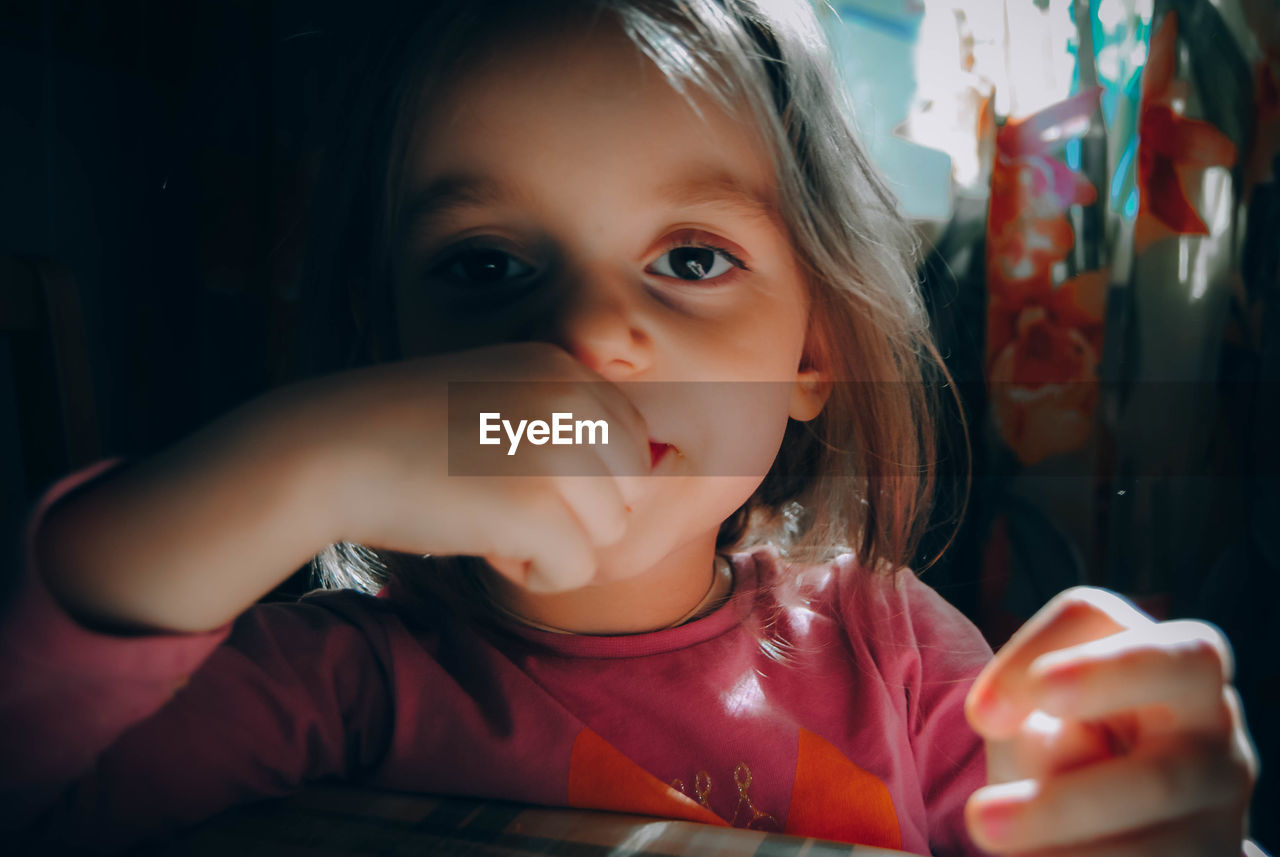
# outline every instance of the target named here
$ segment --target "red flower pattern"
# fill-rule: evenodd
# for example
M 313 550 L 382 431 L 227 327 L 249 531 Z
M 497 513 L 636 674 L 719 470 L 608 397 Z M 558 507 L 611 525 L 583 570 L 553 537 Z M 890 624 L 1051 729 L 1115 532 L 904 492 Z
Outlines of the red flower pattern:
M 1186 188 L 1207 166 L 1233 166 L 1238 155 L 1231 140 L 1209 122 L 1188 118 L 1175 109 L 1185 98 L 1185 84 L 1175 78 L 1178 20 L 1176 11 L 1169 11 L 1151 38 L 1148 59 L 1142 76 L 1142 105 L 1140 109 L 1138 163 L 1139 209 L 1135 231 L 1139 253 L 1154 241 L 1176 234 L 1209 235 L 1209 230 L 1187 196 Z
M 1097 359 L 1100 352 L 1107 271 L 1091 271 L 1055 285 L 1052 280 L 1054 265 L 1068 256 L 1076 237 L 1066 215 L 1069 206 L 1094 203 L 1097 189 L 1082 175 L 1070 169 L 1049 151 L 1052 144 L 1083 131 L 1097 107 L 1100 89 L 1079 94 L 1034 115 L 1007 123 L 997 134 L 987 241 L 988 282 L 987 369 L 995 426 L 1020 461 L 1031 464 L 1084 445 L 1090 433 L 1097 400 Z

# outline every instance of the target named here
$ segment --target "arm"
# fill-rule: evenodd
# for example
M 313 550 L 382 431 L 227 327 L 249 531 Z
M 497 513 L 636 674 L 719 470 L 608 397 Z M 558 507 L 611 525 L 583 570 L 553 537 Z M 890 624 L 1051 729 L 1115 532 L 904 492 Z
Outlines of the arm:
M 336 742 L 324 740 L 319 763 L 310 742 L 243 744 L 218 729 L 258 707 L 290 728 L 322 719 L 328 737 L 352 723 L 329 691 L 346 674 L 375 675 L 369 664 L 318 658 L 329 638 L 306 622 L 281 636 L 264 635 L 237 660 L 223 653 L 238 645 L 229 623 L 328 542 L 346 540 L 403 552 L 507 556 L 531 561 L 545 588 L 578 583 L 594 572 L 594 545 L 609 541 L 626 517 L 615 473 L 634 472 L 647 455 L 643 422 L 619 390 L 600 384 L 561 385 L 574 412 L 614 415 L 628 442 L 599 453 L 589 491 L 566 492 L 555 467 L 539 478 L 452 480 L 447 476 L 444 380 L 455 377 L 593 380 L 569 354 L 551 346 L 528 344 L 372 367 L 287 388 L 249 403 L 150 461 L 102 475 L 71 495 L 66 482 L 42 504 L 29 533 L 22 590 L 0 627 L 0 820 L 7 826 L 26 823 L 86 770 L 70 801 L 116 792 L 118 777 L 140 777 L 148 752 L 160 753 L 169 766 L 154 781 L 170 787 L 183 778 L 172 762 L 197 755 L 216 767 L 229 759 L 237 770 L 195 770 L 198 782 L 220 784 L 243 799 L 334 769 Z M 219 686 L 181 728 L 162 729 L 192 692 L 183 683 L 208 673 Z M 175 818 L 193 818 L 197 807 L 215 810 L 225 795 L 212 802 L 195 797 Z M 524 391 L 540 385 L 509 384 L 518 405 L 537 406 Z M 236 629 L 279 612 L 256 607 Z M 70 819 L 94 812 L 61 804 Z M 356 640 L 334 652 L 367 652 Z M 117 749 L 132 736 L 143 736 L 131 751 Z M 155 803 L 179 793 L 163 788 Z
M 34 557 L 47 586 L 59 602 L 84 622 L 118 630 L 207 631 L 227 623 L 328 544 L 344 540 L 401 552 L 498 557 L 518 560 L 509 572 L 518 584 L 548 590 L 572 588 L 588 582 L 596 571 L 595 549 L 618 540 L 626 526 L 625 492 L 639 489 L 631 475 L 648 473 L 647 429 L 638 410 L 622 392 L 554 345 L 523 343 L 376 366 L 313 380 L 260 396 L 158 456 L 97 483 L 53 510 L 35 536 Z M 617 440 L 605 446 L 577 447 L 534 458 L 530 474 L 480 479 L 449 476 L 449 410 L 546 413 L 547 396 L 562 410 L 612 421 Z M 448 399 L 448 380 L 514 380 L 502 385 L 470 385 L 472 401 Z M 592 474 L 602 478 L 567 482 L 566 473 Z M 459 455 L 480 450 L 469 433 Z
M 388 657 L 379 634 L 361 631 L 359 617 L 368 613 L 370 599 L 335 592 L 294 605 L 263 605 L 248 612 L 234 624 L 198 634 L 138 633 L 123 636 L 86 628 L 62 610 L 43 585 L 36 568 L 29 567 L 17 599 L 0 628 L 0 829 L 24 828 L 46 848 L 58 844 L 103 851 L 125 847 L 143 836 L 191 823 L 247 798 L 282 794 L 309 779 L 330 774 L 347 774 L 373 762 L 382 751 L 389 728 L 388 695 L 383 664 Z M 97 466 L 55 485 L 37 510 L 31 529 L 38 532 L 42 510 L 101 468 Z M 345 608 L 349 621 L 332 608 Z
M 224 626 L 330 542 L 328 497 L 315 455 L 292 408 L 303 399 L 295 390 L 249 403 L 153 459 L 107 473 L 46 510 L 30 538 L 31 563 L 54 598 L 84 625 L 111 630 L 201 632 Z
M 155 715 L 231 632 L 231 621 L 324 545 L 331 519 L 316 468 L 325 448 L 302 430 L 307 412 L 300 407 L 313 388 L 303 386 L 252 402 L 150 461 L 128 466 L 96 466 L 56 484 L 36 507 L 26 534 L 19 588 L 0 625 L 0 822 L 6 828 L 25 824 L 129 728 Z M 288 704 L 303 711 L 308 700 L 294 698 Z
M 62 497 L 107 470 L 113 462 L 103 462 L 55 483 L 37 505 L 24 542 L 26 563 L 18 591 L 0 627 L 0 758 L 0 827 L 11 828 L 25 822 L 131 722 L 146 717 L 170 697 L 181 679 L 198 665 L 229 632 L 229 626 L 198 635 L 144 638 L 112 638 L 95 634 L 67 615 L 48 591 L 33 564 L 33 546 L 46 512 Z

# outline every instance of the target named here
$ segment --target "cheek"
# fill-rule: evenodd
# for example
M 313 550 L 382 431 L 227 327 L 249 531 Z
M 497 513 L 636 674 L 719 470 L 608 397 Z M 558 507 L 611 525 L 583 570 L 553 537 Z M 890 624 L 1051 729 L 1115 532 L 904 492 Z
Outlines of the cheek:
M 704 533 L 715 533 L 727 518 L 749 498 L 761 480 L 752 476 L 696 476 L 684 478 L 654 477 L 662 490 L 660 494 L 639 506 L 622 541 L 598 550 L 598 554 L 608 572 L 597 578 L 601 583 L 629 578 L 651 568 L 675 547 Z
M 746 476 L 761 479 L 768 471 L 777 455 L 787 425 L 793 382 L 768 382 L 742 381 L 712 385 L 701 405 L 707 415 L 695 464 L 699 473 L 708 476 Z
M 709 499 L 713 500 L 716 511 L 715 525 L 719 526 L 751 496 L 760 485 L 762 478 L 752 475 L 743 476 L 707 477 L 705 489 Z
M 678 488 L 660 502 L 651 507 L 648 513 L 653 516 L 651 532 L 675 534 L 691 534 L 714 531 L 752 495 L 760 483 L 760 478 L 753 476 L 697 476 L 679 480 Z

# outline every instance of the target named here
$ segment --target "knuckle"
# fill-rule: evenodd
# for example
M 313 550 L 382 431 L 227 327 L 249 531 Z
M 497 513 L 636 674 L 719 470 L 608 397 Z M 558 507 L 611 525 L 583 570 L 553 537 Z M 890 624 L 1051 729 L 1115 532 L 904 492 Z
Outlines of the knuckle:
M 1096 611 L 1091 594 L 1098 591 L 1090 587 L 1082 586 L 1075 586 L 1059 594 L 1055 600 L 1057 604 L 1056 613 L 1059 619 L 1070 621 L 1082 619 L 1092 614 Z
M 1097 588 L 1085 585 L 1075 585 L 1064 590 L 1059 594 L 1058 599 L 1063 602 L 1064 606 L 1071 605 L 1076 605 L 1082 607 L 1088 607 L 1092 602 L 1093 597 L 1100 591 Z
M 1194 641 L 1207 647 L 1218 654 L 1231 648 L 1225 634 L 1216 626 L 1203 620 L 1184 619 L 1174 620 L 1163 623 L 1177 635 L 1189 641 Z
M 1224 681 L 1229 670 L 1226 640 L 1215 629 L 1201 623 L 1189 622 L 1184 624 L 1182 638 L 1177 647 L 1177 653 L 1180 665 L 1189 670 L 1194 670 L 1218 682 Z
M 1221 668 L 1221 660 L 1218 652 L 1211 642 L 1202 638 L 1196 638 L 1184 642 L 1179 647 L 1177 653 L 1184 666 L 1188 668 L 1202 670 L 1211 670 L 1220 674 Z
M 1112 616 L 1129 609 L 1127 602 L 1117 594 L 1102 588 L 1086 585 L 1077 585 L 1064 590 L 1054 599 L 1060 612 L 1065 618 L 1080 619 L 1100 614 Z

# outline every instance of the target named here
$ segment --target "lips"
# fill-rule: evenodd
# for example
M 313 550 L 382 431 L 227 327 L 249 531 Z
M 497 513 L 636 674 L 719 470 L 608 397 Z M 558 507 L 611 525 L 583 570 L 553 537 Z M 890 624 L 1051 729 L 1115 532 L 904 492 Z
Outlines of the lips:
M 673 447 L 669 444 L 650 440 L 649 445 L 651 457 L 651 469 L 656 468 L 658 464 Z

